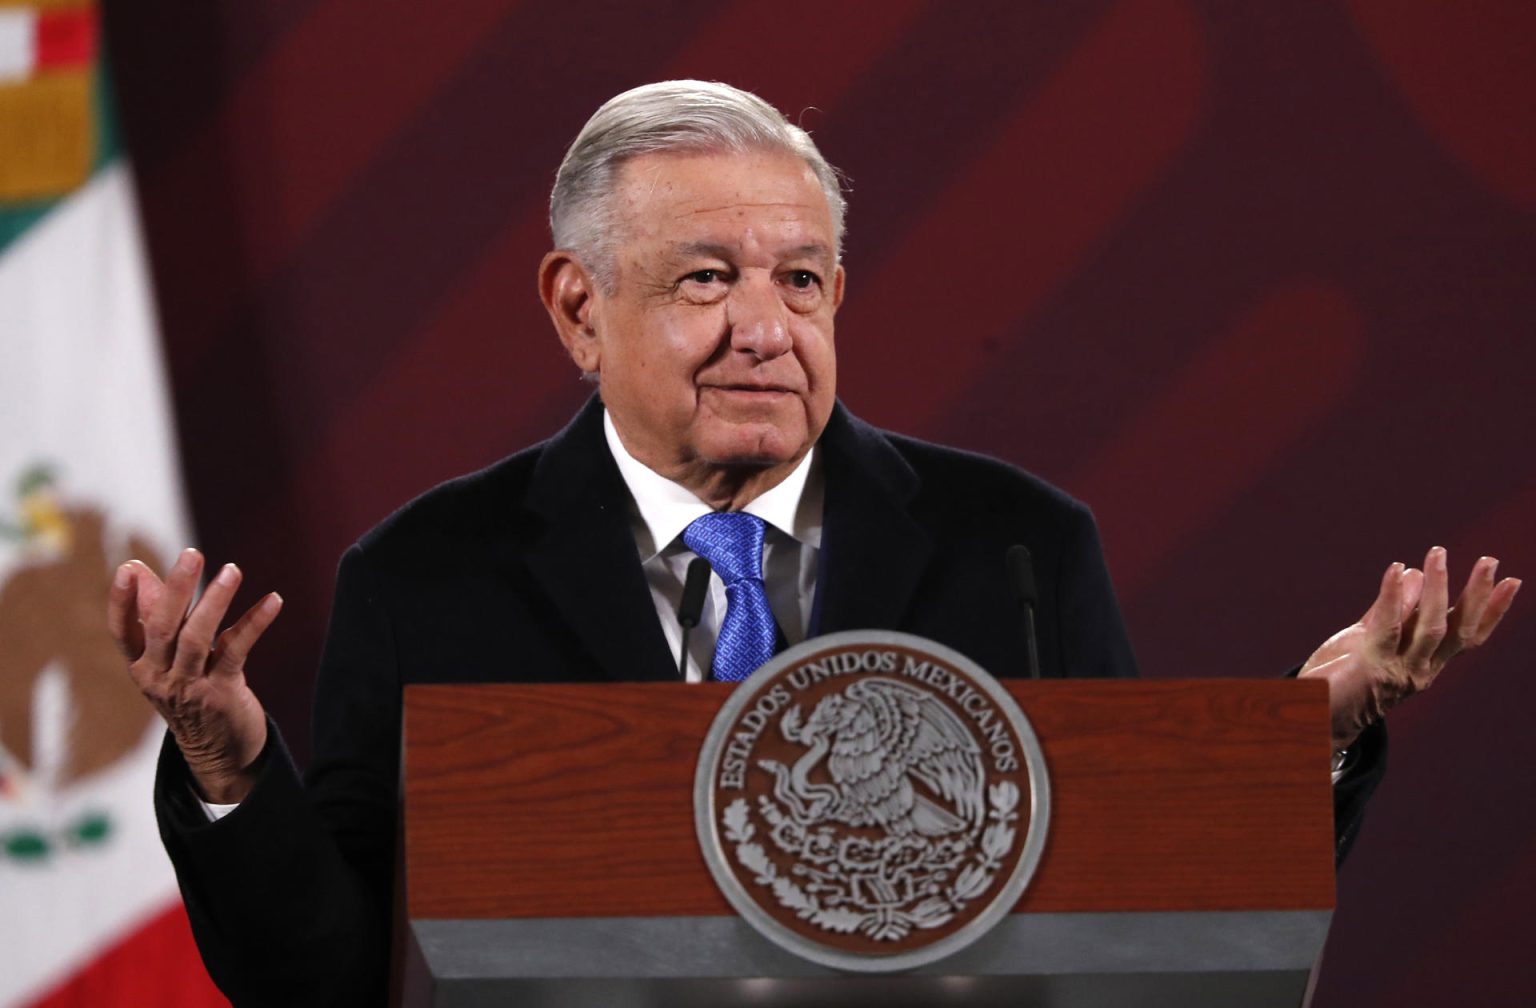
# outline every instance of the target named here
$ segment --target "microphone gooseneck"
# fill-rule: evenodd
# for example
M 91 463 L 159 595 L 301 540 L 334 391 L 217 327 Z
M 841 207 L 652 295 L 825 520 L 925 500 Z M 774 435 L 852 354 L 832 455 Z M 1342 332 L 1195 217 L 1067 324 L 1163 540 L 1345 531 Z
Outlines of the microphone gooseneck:
M 686 679 L 689 633 L 699 623 L 711 572 L 710 564 L 702 557 L 695 557 L 687 568 L 682 596 L 677 611 L 677 618 L 682 630 L 678 667 L 680 678 Z
M 1023 544 L 1015 544 L 1006 550 L 1005 559 L 1008 575 L 1018 600 L 1023 609 L 1028 678 L 1040 679 L 1040 671 L 1035 620 L 1035 609 L 1038 596 L 1030 552 Z

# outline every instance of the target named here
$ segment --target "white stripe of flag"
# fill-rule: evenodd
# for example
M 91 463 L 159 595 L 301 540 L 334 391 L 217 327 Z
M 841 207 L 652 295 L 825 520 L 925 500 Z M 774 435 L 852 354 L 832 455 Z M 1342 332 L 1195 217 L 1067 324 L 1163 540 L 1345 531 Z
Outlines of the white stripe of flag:
M 37 12 L 31 8 L 0 8 L 0 84 L 15 82 L 30 77 L 35 67 L 37 50 Z

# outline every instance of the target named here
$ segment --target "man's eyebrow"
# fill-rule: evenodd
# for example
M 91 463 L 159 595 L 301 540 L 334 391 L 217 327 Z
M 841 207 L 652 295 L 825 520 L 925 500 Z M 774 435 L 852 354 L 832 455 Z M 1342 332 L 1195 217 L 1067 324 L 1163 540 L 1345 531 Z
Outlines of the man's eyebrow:
M 686 242 L 675 246 L 670 250 L 674 256 L 681 258 L 702 257 L 706 258 L 733 259 L 737 251 L 734 246 L 709 241 Z M 819 242 L 811 242 L 788 250 L 783 259 L 807 258 L 833 259 L 830 248 L 826 244 Z
M 718 243 L 701 241 L 684 243 L 674 246 L 671 251 L 676 256 L 680 258 L 707 258 L 730 259 L 732 250 L 729 246 Z
M 800 246 L 790 251 L 790 255 L 786 258 L 817 258 L 830 259 L 835 258 L 829 246 L 819 242 L 812 242 Z

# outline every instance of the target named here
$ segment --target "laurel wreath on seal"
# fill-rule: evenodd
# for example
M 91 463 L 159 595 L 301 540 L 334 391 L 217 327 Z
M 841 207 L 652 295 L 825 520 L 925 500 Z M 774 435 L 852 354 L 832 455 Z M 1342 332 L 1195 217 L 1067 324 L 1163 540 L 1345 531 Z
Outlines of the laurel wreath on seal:
M 755 842 L 757 829 L 750 820 L 750 808 L 745 798 L 736 798 L 722 813 L 723 834 L 733 845 L 737 862 L 753 874 L 754 883 L 770 888 L 780 905 L 816 927 L 837 933 L 861 932 L 875 941 L 898 941 L 915 930 L 942 927 L 990 888 L 1015 840 L 1020 792 L 1016 785 L 1005 780 L 988 786 L 987 824 L 975 853 L 950 882 L 909 908 L 883 906 L 870 911 L 827 905 L 780 871 L 760 843 Z M 766 818 L 778 811 L 764 795 L 761 799 Z

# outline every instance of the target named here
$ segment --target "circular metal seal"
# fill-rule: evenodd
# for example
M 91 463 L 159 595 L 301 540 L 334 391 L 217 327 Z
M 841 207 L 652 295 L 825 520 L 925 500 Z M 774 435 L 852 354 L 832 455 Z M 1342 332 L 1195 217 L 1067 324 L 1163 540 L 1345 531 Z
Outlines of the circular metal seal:
M 816 637 L 781 653 L 737 687 L 716 717 L 701 752 L 695 779 L 695 818 L 698 837 L 710 872 L 735 910 L 765 937 L 803 958 L 846 971 L 879 972 L 913 969 L 952 954 L 985 934 L 1017 903 L 1043 853 L 1049 816 L 1049 786 L 1039 741 L 1015 702 L 990 675 L 956 651 L 914 635 L 869 629 Z

